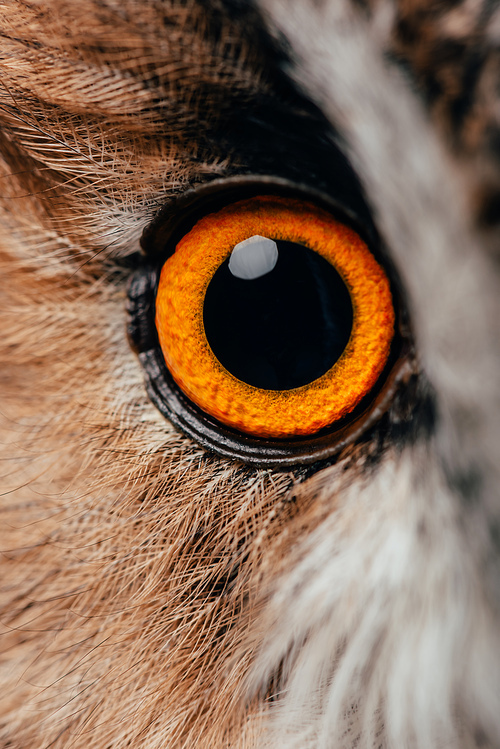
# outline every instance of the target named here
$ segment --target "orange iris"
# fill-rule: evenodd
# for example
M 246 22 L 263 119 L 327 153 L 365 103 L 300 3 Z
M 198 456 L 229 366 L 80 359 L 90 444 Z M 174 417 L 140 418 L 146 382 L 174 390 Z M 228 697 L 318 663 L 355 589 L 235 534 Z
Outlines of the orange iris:
M 336 220 L 328 213 L 312 204 L 294 199 L 272 196 L 262 196 L 237 202 L 202 218 L 181 240 L 162 268 L 156 300 L 156 324 L 160 343 L 166 363 L 175 381 L 185 394 L 204 411 L 225 425 L 254 436 L 280 438 L 312 434 L 348 415 L 371 390 L 385 367 L 394 333 L 395 316 L 389 282 L 385 273 L 356 232 Z M 208 342 L 204 327 L 203 314 L 206 290 L 215 273 L 237 244 L 254 235 L 300 244 L 319 254 L 334 266 L 349 291 L 353 310 L 353 323 L 350 338 L 341 356 L 326 373 L 309 383 L 289 390 L 268 390 L 252 386 L 236 378 L 216 358 Z

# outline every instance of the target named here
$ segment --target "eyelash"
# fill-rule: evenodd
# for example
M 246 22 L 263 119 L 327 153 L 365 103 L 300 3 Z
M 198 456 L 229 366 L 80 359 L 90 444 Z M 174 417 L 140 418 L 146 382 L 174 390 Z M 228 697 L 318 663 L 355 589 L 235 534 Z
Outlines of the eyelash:
M 404 361 L 411 344 L 408 333 L 399 324 L 401 301 L 381 264 L 377 244 L 371 232 L 345 208 L 323 193 L 279 179 L 247 177 L 215 181 L 167 204 L 143 235 L 144 263 L 134 275 L 129 286 L 129 339 L 143 366 L 148 394 L 153 403 L 171 422 L 210 451 L 251 464 L 280 467 L 310 463 L 329 458 L 371 426 L 388 407 L 402 375 Z M 236 371 L 231 363 L 231 341 L 214 355 L 215 337 L 209 344 L 205 325 L 208 294 L 235 246 L 254 235 L 267 236 L 273 241 L 290 242 L 333 264 L 349 291 L 353 307 L 353 329 L 346 348 L 332 366 L 309 382 L 277 387 L 250 382 L 249 368 Z M 224 285 L 210 299 L 224 297 L 234 283 L 236 287 L 235 308 L 241 291 L 253 286 L 247 281 L 235 282 L 226 267 Z M 325 247 L 325 237 L 336 236 L 332 251 Z M 224 328 L 227 315 L 218 311 L 217 325 Z M 286 260 L 292 245 L 280 246 Z M 292 234 L 284 225 L 291 222 L 294 228 Z M 359 379 L 355 395 L 351 383 Z M 303 275 L 303 265 L 298 264 L 298 276 Z M 230 357 L 220 361 L 222 350 Z M 345 391 L 348 402 L 338 396 Z M 249 322 L 243 313 L 243 325 Z

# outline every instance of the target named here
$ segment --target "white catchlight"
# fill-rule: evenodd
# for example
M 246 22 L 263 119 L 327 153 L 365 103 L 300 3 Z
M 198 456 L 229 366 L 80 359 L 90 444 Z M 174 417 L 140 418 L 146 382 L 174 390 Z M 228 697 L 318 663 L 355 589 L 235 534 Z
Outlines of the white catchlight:
M 229 269 L 232 275 L 238 278 L 246 280 L 252 280 L 260 277 L 268 273 L 274 269 L 278 259 L 278 250 L 276 242 L 268 238 L 258 235 L 254 235 L 237 244 L 232 251 L 229 261 Z

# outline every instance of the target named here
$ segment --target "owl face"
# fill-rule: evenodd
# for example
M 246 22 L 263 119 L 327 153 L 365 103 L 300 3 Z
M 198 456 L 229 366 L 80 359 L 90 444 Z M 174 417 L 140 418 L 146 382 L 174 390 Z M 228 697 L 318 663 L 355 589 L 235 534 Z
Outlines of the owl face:
M 0 254 L 2 261 L 2 594 L 1 746 L 9 747 L 177 747 L 424 748 L 500 746 L 499 710 L 498 471 L 499 460 L 498 235 L 498 10 L 489 4 L 275 0 L 223 2 L 51 0 L 14 1 L 1 14 Z

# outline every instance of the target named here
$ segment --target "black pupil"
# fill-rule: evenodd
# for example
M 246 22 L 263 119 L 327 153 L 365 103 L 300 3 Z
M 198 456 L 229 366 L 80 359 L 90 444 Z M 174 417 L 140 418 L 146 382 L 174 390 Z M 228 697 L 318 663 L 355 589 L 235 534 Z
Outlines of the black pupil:
M 353 311 L 349 293 L 341 277 L 330 263 L 317 253 L 299 244 L 277 240 L 278 258 L 275 268 L 254 280 L 236 278 L 229 269 L 229 260 L 225 261 L 215 273 L 207 289 L 204 305 L 204 325 L 209 344 L 216 357 L 227 370 L 245 383 L 260 388 L 274 390 L 287 390 L 310 383 L 328 371 L 339 358 L 346 346 L 352 329 Z

